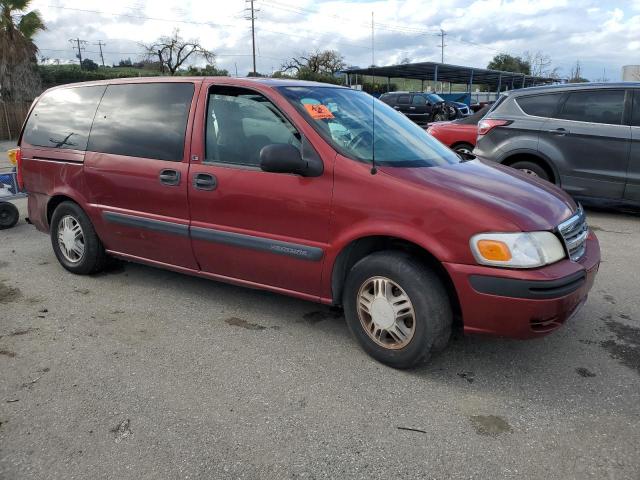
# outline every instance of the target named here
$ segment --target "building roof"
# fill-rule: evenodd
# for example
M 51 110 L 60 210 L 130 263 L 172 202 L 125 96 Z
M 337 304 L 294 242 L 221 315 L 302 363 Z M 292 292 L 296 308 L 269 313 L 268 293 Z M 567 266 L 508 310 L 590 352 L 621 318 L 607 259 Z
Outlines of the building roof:
M 343 70 L 345 74 L 375 75 L 381 77 L 439 81 L 461 84 L 479 84 L 488 85 L 493 90 L 497 90 L 500 84 L 501 89 L 555 83 L 558 79 L 528 75 L 517 73 L 485 69 L 434 62 L 420 62 L 377 67 L 360 68 L 356 67 Z

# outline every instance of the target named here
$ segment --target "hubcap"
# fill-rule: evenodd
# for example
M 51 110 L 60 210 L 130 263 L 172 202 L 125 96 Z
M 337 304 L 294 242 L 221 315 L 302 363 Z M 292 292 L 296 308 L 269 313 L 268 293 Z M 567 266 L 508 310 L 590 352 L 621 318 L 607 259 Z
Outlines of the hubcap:
M 79 262 L 83 257 L 85 248 L 84 235 L 81 227 L 79 223 L 74 217 L 67 215 L 62 218 L 58 224 L 58 243 L 61 252 L 67 261 L 74 263 Z
M 465 147 L 458 147 L 460 148 L 456 148 L 455 150 L 460 153 L 469 155 L 472 154 L 472 151 L 469 149 Z
M 523 168 L 525 169 L 520 169 L 520 171 L 529 175 L 536 177 L 538 177 L 538 174 L 535 172 L 529 169 Z
M 371 339 L 379 345 L 389 349 L 399 349 L 405 347 L 411 340 L 415 332 L 415 314 L 413 306 L 409 297 L 399 285 L 386 277 L 376 276 L 365 281 L 358 292 L 358 302 L 357 311 L 359 319 L 364 330 Z

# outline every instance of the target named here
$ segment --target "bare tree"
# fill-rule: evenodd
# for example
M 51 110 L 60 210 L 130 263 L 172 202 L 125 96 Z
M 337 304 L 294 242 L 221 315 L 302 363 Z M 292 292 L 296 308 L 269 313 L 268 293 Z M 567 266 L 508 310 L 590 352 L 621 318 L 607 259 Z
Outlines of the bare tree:
M 552 67 L 552 61 L 550 56 L 540 51 L 533 53 L 527 51 L 523 53 L 525 61 L 529 63 L 530 67 L 530 71 L 532 76 L 548 77 L 553 78 L 559 78 L 559 67 Z
M 165 68 L 171 75 L 175 75 L 176 71 L 190 58 L 201 57 L 209 64 L 213 64 L 215 60 L 215 54 L 202 46 L 198 40 L 184 40 L 179 34 L 179 30 L 176 28 L 171 36 L 166 36 L 160 37 L 155 43 L 147 45 L 145 44 L 140 45 L 145 49 L 145 58 L 150 61 L 158 61 L 161 66 L 161 70 L 164 74 Z
M 334 50 L 328 50 L 322 51 L 316 50 L 315 52 L 307 54 L 302 54 L 292 58 L 288 61 L 283 63 L 280 70 L 284 72 L 289 72 L 293 71 L 297 74 L 302 71 L 306 71 L 315 74 L 328 74 L 332 75 L 346 67 L 344 57 L 338 52 Z
M 570 83 L 577 83 L 588 82 L 589 80 L 583 77 L 582 76 L 581 65 L 579 60 L 577 60 L 575 64 L 571 69 L 570 74 L 568 81 Z

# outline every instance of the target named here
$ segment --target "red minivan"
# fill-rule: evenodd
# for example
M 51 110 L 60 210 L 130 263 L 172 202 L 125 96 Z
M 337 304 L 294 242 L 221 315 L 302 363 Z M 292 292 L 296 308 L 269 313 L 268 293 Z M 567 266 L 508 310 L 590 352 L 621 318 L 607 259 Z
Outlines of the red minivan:
M 184 77 L 126 79 L 68 85 L 47 90 L 33 105 L 19 141 L 19 177 L 29 193 L 29 218 L 39 231 L 50 233 L 54 253 L 65 269 L 82 275 L 103 269 L 109 256 L 344 307 L 347 324 L 363 348 L 377 360 L 397 368 L 413 367 L 447 344 L 453 324 L 461 324 L 466 332 L 525 338 L 541 336 L 558 328 L 585 302 L 600 262 L 599 242 L 587 226 L 584 213 L 561 189 L 506 167 L 479 159 L 464 161 L 404 116 L 366 93 L 337 86 L 290 80 Z

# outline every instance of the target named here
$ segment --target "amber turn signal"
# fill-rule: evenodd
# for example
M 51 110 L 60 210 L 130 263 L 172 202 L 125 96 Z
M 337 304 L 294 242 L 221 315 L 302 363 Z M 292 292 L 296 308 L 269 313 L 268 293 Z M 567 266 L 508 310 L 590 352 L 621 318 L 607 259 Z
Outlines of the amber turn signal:
M 486 260 L 493 261 L 510 261 L 512 256 L 509 248 L 505 242 L 494 240 L 483 240 L 485 239 L 477 241 L 477 250 Z

